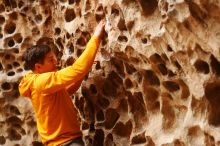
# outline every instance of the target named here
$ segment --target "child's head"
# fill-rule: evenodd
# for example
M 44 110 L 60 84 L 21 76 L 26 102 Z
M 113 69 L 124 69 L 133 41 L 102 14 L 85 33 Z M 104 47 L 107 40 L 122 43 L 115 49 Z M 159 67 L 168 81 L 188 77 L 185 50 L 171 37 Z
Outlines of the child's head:
M 50 47 L 46 45 L 37 45 L 33 46 L 24 53 L 23 58 L 25 62 L 24 67 L 26 68 L 24 69 L 35 71 L 39 73 L 47 72 L 50 71 L 54 71 L 57 64 L 57 61 L 56 56 Z

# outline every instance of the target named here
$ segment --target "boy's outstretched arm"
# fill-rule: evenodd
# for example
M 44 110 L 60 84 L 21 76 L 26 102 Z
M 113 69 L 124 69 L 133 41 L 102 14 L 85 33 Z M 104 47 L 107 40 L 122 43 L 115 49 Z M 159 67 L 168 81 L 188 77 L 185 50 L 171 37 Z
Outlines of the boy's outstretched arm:
M 67 90 L 69 94 L 70 95 L 74 94 L 80 87 L 83 80 L 83 77 L 82 79 L 72 84 L 67 87 Z M 93 37 L 98 37 L 100 39 L 103 34 L 104 25 L 105 25 L 104 21 L 101 21 L 96 27 L 95 31 L 94 32 Z

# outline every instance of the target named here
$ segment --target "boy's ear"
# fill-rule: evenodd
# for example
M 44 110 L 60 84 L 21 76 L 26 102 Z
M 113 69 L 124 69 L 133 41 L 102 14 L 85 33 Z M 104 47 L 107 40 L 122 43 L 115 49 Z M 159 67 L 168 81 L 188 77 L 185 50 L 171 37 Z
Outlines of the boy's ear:
M 35 65 L 35 71 L 39 71 L 41 68 L 41 64 L 37 63 Z

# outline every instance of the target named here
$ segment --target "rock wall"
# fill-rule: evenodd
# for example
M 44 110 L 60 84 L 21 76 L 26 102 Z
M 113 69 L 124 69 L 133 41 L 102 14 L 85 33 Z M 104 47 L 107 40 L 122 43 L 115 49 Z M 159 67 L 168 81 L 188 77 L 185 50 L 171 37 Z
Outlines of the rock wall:
M 220 57 L 219 53 L 220 45 L 220 0 L 214 0 L 97 0 L 1 0 L 0 5 L 0 107 L 0 145 L 17 146 L 41 145 L 31 104 L 27 98 L 20 97 L 18 90 L 18 82 L 27 71 L 23 68 L 22 53 L 32 45 L 46 43 L 57 50 L 61 68 L 70 65 L 81 54 L 95 27 L 101 19 L 106 19 L 106 31 L 91 72 L 85 79 L 81 88 L 73 97 L 76 106 L 82 121 L 82 128 L 87 146 L 127 146 L 131 145 L 156 146 L 209 146 L 220 145 L 220 78 Z

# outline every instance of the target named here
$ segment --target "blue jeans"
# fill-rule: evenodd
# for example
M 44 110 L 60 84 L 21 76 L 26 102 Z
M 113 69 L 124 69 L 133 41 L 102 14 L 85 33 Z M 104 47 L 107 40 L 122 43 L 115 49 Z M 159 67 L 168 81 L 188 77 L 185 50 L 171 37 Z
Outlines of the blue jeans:
M 61 146 L 84 146 L 84 141 L 83 143 L 82 137 L 78 137 L 78 138 L 68 141 L 62 144 Z

